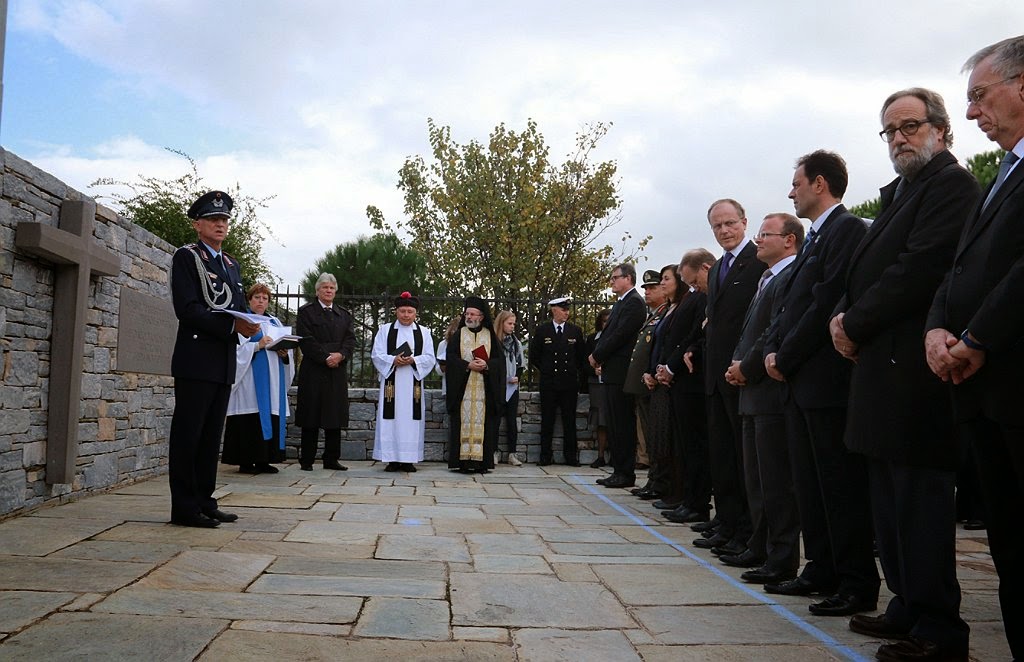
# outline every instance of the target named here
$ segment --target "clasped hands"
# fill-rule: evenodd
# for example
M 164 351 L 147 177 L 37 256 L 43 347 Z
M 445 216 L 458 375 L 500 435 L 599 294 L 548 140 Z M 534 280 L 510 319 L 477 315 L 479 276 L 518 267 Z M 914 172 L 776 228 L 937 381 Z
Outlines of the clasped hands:
M 951 381 L 955 384 L 959 385 L 976 373 L 985 363 L 986 355 L 984 351 L 970 348 L 961 340 L 947 330 L 939 328 L 928 331 L 925 337 L 926 360 L 933 373 L 945 382 Z
M 468 369 L 477 372 L 485 372 L 487 369 L 487 362 L 480 358 L 474 357 L 468 364 Z
M 339 366 L 344 359 L 344 355 L 339 352 L 333 352 L 328 355 L 326 361 L 326 365 L 330 368 L 335 368 Z

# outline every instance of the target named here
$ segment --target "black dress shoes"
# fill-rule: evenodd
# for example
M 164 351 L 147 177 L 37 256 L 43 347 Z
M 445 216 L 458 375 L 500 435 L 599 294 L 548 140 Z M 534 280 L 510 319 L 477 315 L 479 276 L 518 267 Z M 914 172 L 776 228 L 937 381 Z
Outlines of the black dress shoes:
M 795 578 L 795 571 L 782 571 L 774 570 L 766 566 L 746 571 L 739 576 L 744 582 L 755 584 L 778 584 L 790 581 Z
M 324 461 L 323 466 L 325 470 L 330 470 L 345 471 L 349 468 L 339 463 L 336 459 L 331 461 Z
M 553 461 L 549 458 L 542 458 L 537 462 L 537 466 L 549 466 L 553 464 Z
M 566 460 L 564 463 L 565 466 L 574 467 L 581 467 L 580 461 L 572 459 L 574 460 Z
M 733 540 L 731 540 L 723 545 L 713 546 L 710 550 L 713 555 L 720 557 L 725 555 L 738 557 L 747 551 L 747 547 L 744 543 Z
M 312 464 L 300 464 L 300 470 L 305 471 L 312 471 Z
M 415 465 L 411 463 L 402 463 L 400 466 L 401 470 L 408 473 L 412 473 L 418 471 Z
M 719 555 L 719 560 L 727 566 L 745 568 L 754 568 L 761 567 L 765 560 L 762 556 L 748 549 L 737 555 L 729 554 L 723 554 Z
M 720 522 L 717 517 L 710 520 L 697 523 L 691 526 L 691 530 L 698 533 L 701 533 L 715 529 L 719 526 Z
M 764 589 L 766 593 L 793 596 L 829 595 L 835 590 L 831 587 L 824 587 L 799 576 L 791 580 L 779 583 L 766 583 Z
M 673 511 L 679 508 L 683 504 L 680 502 L 672 502 L 668 501 L 664 498 L 655 501 L 651 504 L 653 508 L 664 511 Z
M 719 547 L 725 545 L 730 542 L 730 538 L 723 535 L 715 534 L 709 538 L 699 538 L 693 541 L 693 546 L 703 549 L 710 549 L 714 547 Z
M 255 465 L 255 469 L 256 473 L 276 474 L 280 472 L 276 467 L 271 464 L 267 463 L 259 463 Z
M 936 643 L 915 637 L 911 637 L 907 640 L 894 643 L 881 645 L 876 652 L 876 659 L 885 662 L 904 662 L 908 661 L 935 662 L 967 662 L 969 658 L 967 652 L 958 653 L 940 648 Z
M 400 471 L 401 467 L 400 463 L 396 462 L 389 462 L 386 466 L 384 470 L 386 472 L 396 472 Z
M 599 457 L 593 461 L 589 466 L 592 468 L 601 468 L 607 465 L 606 464 L 603 457 Z
M 659 492 L 651 489 L 646 489 L 648 490 L 643 490 L 639 493 L 636 496 L 643 500 L 655 500 L 659 499 L 663 495 Z
M 595 481 L 597 485 L 605 485 L 606 483 L 612 476 L 608 476 L 606 477 L 600 478 Z
M 218 509 L 206 511 L 202 514 L 209 518 L 219 522 L 230 523 L 238 520 L 238 515 L 222 511 Z
M 613 475 L 604 481 L 603 485 L 607 488 L 627 488 L 635 485 L 635 478 L 632 478 L 619 475 Z
M 686 509 L 688 510 L 688 512 L 682 513 L 679 521 L 682 523 L 688 523 L 692 524 L 697 523 L 705 523 L 711 518 L 708 512 L 704 512 Z
M 847 616 L 862 612 L 876 611 L 877 607 L 877 598 L 867 598 L 853 594 L 837 593 L 817 603 L 813 603 L 808 606 L 808 610 L 813 614 L 819 616 Z
M 183 526 L 201 528 L 215 528 L 219 526 L 220 522 L 201 513 L 196 513 L 192 515 L 177 517 L 172 517 L 171 523 L 176 525 Z
M 884 614 L 876 616 L 861 614 L 855 614 L 850 618 L 849 627 L 851 631 L 871 637 L 898 640 L 908 639 L 909 635 L 907 630 L 898 626 L 886 618 Z

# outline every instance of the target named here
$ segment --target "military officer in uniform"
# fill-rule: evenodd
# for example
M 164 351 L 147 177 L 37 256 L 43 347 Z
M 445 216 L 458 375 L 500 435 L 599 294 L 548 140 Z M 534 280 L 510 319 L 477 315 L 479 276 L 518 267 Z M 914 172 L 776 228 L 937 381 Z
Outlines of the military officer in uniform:
M 538 466 L 551 465 L 553 460 L 552 443 L 556 412 L 560 410 L 564 437 L 563 453 L 565 465 L 579 467 L 576 433 L 576 408 L 580 382 L 586 360 L 585 339 L 581 329 L 568 321 L 571 300 L 567 296 L 549 301 L 551 322 L 542 324 L 536 328 L 529 345 L 528 361 L 540 374 L 539 387 L 541 403 L 541 450 Z
M 246 312 L 239 264 L 221 249 L 228 232 L 233 199 L 222 191 L 210 191 L 195 201 L 187 212 L 198 235 L 198 241 L 178 249 L 172 259 L 171 290 L 174 309 L 179 323 L 172 359 L 172 375 L 174 379 L 175 405 L 169 436 L 169 479 L 171 494 L 171 522 L 183 526 L 211 528 L 237 520 L 237 515 L 221 511 L 212 495 L 215 488 L 219 449 L 231 389 L 235 376 L 238 335 L 250 337 L 260 330 L 258 325 L 232 316 L 225 311 Z

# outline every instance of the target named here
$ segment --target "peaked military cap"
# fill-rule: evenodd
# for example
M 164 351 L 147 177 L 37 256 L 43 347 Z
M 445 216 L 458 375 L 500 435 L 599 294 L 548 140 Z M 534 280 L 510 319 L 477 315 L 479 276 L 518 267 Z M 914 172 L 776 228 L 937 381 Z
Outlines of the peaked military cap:
M 193 220 L 210 217 L 219 216 L 229 216 L 233 206 L 233 200 L 227 193 L 220 191 L 210 191 L 199 198 L 192 204 L 187 213 L 188 217 Z
M 646 270 L 643 275 L 642 287 L 646 288 L 650 286 L 660 285 L 661 281 L 661 276 L 659 272 L 654 270 Z

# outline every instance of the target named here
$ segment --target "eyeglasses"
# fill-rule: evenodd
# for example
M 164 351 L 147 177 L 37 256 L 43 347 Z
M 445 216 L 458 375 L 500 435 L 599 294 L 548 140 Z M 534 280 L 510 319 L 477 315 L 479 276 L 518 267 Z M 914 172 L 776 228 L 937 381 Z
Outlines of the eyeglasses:
M 610 280 L 614 281 L 615 280 L 623 278 L 626 278 L 627 276 L 620 274 L 613 274 L 610 276 Z
M 984 98 L 987 88 L 1013 80 L 1019 77 L 1022 72 L 1017 73 L 1001 80 L 975 87 L 967 91 L 967 99 L 968 105 L 974 104 L 975 105 L 979 104 Z
M 754 235 L 754 240 L 763 240 L 767 237 L 774 236 L 783 237 L 791 235 L 793 233 L 782 233 L 762 232 L 758 233 Z
M 922 120 L 911 120 L 895 128 L 880 131 L 879 135 L 885 143 L 891 143 L 894 139 L 897 131 L 907 138 L 916 134 L 922 125 L 931 123 L 930 120 L 924 119 Z

